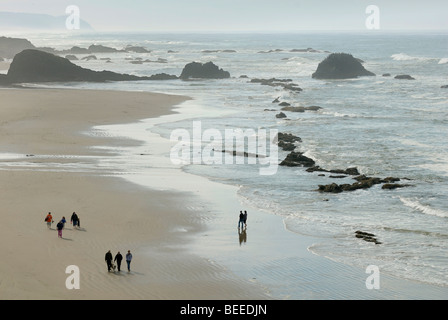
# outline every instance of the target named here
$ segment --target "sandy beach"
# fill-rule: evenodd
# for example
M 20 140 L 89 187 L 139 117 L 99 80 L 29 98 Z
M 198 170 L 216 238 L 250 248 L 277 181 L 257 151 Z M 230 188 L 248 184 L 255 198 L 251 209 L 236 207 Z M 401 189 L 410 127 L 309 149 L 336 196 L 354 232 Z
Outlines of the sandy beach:
M 1 194 L 0 254 L 5 258 L 0 265 L 0 299 L 101 299 L 190 300 L 339 299 L 446 299 L 446 289 L 381 275 L 381 290 L 368 290 L 365 283 L 367 275 L 364 269 L 342 265 L 310 253 L 307 248 L 320 239 L 299 236 L 286 230 L 282 218 L 245 206 L 237 196 L 237 187 L 215 183 L 181 171 L 165 163 L 158 167 L 153 163 L 168 152 L 171 145 L 153 133 L 144 147 L 148 154 L 148 177 L 127 178 L 111 171 L 100 164 L 106 159 L 116 157 L 113 146 L 139 148 L 143 141 L 113 135 L 87 134 L 93 127 L 141 122 L 144 128 L 177 114 L 174 107 L 189 101 L 188 97 L 151 93 L 53 89 L 2 89 L 0 93 L 0 174 Z M 109 249 L 114 256 L 119 251 L 124 255 L 130 249 L 134 256 L 129 274 L 123 261 L 121 272 L 108 272 L 103 257 Z M 75 210 L 81 218 L 81 229 L 74 229 L 69 221 L 63 233 L 63 239 L 57 238 L 56 223 L 48 230 L 43 218 L 50 211 L 57 222 L 63 215 L 68 221 Z M 78 266 L 80 271 L 80 289 L 66 289 L 66 268 L 72 265 Z M 248 229 L 243 233 L 237 231 L 237 213 L 244 208 L 249 212 Z
M 223 269 L 184 251 L 185 240 L 183 235 L 172 231 L 179 225 L 186 225 L 193 231 L 202 227 L 187 210 L 190 199 L 181 193 L 152 191 L 118 178 L 99 173 L 57 169 L 62 165 L 96 161 L 96 156 L 115 156 L 89 148 L 96 145 L 119 145 L 131 146 L 140 142 L 123 139 L 97 138 L 82 133 L 93 126 L 117 123 L 127 123 L 171 113 L 171 107 L 188 99 L 184 97 L 157 94 L 95 91 L 39 89 L 0 89 L 1 147 L 0 154 L 15 153 L 24 156 L 19 159 L 2 158 L 1 182 L 1 236 L 0 253 L 5 258 L 0 265 L 0 299 L 196 299 L 263 298 L 265 293 L 255 286 L 244 285 L 232 277 Z M 128 273 L 123 260 L 121 273 L 108 273 L 104 257 L 109 249 L 114 256 L 119 250 L 124 256 L 128 249 L 133 253 L 132 271 Z M 79 266 L 80 273 L 80 289 L 67 290 L 66 285 L 66 268 L 71 265 Z M 56 223 L 63 216 L 68 220 L 62 239 L 57 238 Z M 70 216 L 75 210 L 81 219 L 81 228 L 77 231 L 70 223 Z M 56 222 L 49 231 L 44 220 L 48 212 L 52 213 Z M 29 168 L 47 162 L 44 170 Z

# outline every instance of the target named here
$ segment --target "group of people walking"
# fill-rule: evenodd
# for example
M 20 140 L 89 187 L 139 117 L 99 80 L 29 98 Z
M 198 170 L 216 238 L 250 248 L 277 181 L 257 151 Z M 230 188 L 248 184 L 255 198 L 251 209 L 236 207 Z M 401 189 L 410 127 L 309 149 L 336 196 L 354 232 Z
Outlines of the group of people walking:
M 65 223 L 67 222 L 65 218 L 65 216 L 63 216 L 61 220 L 57 223 L 56 227 L 58 232 L 58 237 L 62 239 L 62 231 L 65 227 Z M 80 219 L 76 212 L 73 212 L 70 221 L 74 228 L 80 228 Z M 46 217 L 45 220 L 46 223 L 48 228 L 51 229 L 51 226 L 54 221 L 52 214 L 49 212 Z
M 123 259 L 123 257 L 120 252 L 119 250 L 114 259 L 110 250 L 106 253 L 105 258 L 107 265 L 109 273 L 111 270 L 115 271 L 115 267 L 117 271 L 121 271 L 121 263 Z M 128 272 L 130 272 L 130 266 L 132 259 L 132 255 L 130 251 L 129 249 L 125 257 L 127 265 Z M 114 262 L 116 262 L 116 266 L 115 266 Z

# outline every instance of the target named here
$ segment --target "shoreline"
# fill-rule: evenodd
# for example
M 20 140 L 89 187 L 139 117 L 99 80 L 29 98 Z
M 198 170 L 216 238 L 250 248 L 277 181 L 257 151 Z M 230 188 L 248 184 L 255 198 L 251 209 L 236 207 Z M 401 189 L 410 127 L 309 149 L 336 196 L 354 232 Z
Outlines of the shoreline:
M 16 117 L 23 127 L 46 133 L 44 143 L 33 146 L 36 153 L 67 155 L 68 150 L 72 157 L 39 158 L 34 156 L 21 162 L 36 163 L 37 167 L 47 163 L 43 170 L 34 170 L 28 166 L 20 165 L 10 170 L 0 170 L 1 183 L 6 192 L 0 198 L 9 210 L 4 211 L 19 213 L 19 219 L 9 219 L 5 212 L 2 239 L 15 239 L 15 247 L 9 247 L 7 241 L 2 241 L 1 251 L 13 258 L 1 267 L 1 276 L 10 275 L 0 281 L 0 296 L 9 299 L 99 299 L 182 299 L 193 300 L 228 299 L 237 300 L 270 299 L 445 299 L 446 290 L 381 274 L 381 290 L 368 290 L 365 285 L 367 275 L 364 270 L 337 263 L 309 252 L 307 247 L 320 239 L 290 233 L 284 226 L 282 218 L 245 205 L 237 193 L 238 188 L 184 172 L 181 168 L 167 164 L 167 152 L 170 148 L 168 141 L 150 130 L 155 123 L 191 116 L 183 99 L 177 104 L 167 103 L 167 95 L 156 94 L 167 107 L 149 119 L 135 110 L 132 115 L 124 113 L 128 124 L 116 125 L 117 116 L 110 116 L 108 121 L 90 119 L 89 125 L 78 129 L 61 125 L 45 130 L 40 126 L 46 119 Z M 58 242 L 55 231 L 48 233 L 42 221 L 50 202 L 55 211 L 70 215 L 67 208 L 80 207 L 83 232 L 68 229 L 64 233 L 67 241 Z M 130 247 L 135 255 L 131 274 L 108 274 L 103 257 L 106 250 L 120 247 L 122 254 Z M 77 261 L 81 270 L 81 290 L 67 290 L 64 285 L 67 275 L 63 272 L 66 265 Z M 245 238 L 237 232 L 237 212 L 247 209 L 249 213 L 248 226 Z M 114 170 L 120 163 L 127 164 L 134 158 L 144 158 L 134 169 L 145 163 L 146 176 L 140 171 Z M 79 172 L 51 171 L 55 164 L 88 164 Z M 117 92 L 110 99 L 150 96 L 133 92 Z M 36 90 L 59 91 L 58 101 L 67 100 L 67 89 L 31 89 Z M 135 131 L 149 132 L 145 144 L 132 136 L 142 134 Z M 106 128 L 119 129 L 118 134 L 102 135 Z M 37 263 L 31 268 L 25 264 L 30 256 Z M 78 89 L 71 92 L 71 98 L 87 91 Z M 109 166 L 100 163 L 113 159 L 120 161 Z M 132 134 L 126 138 L 124 127 L 132 128 Z M 30 151 L 22 146 L 16 146 L 15 152 Z M 98 94 L 97 99 L 104 97 L 104 91 L 89 91 Z M 57 139 L 47 139 L 56 132 L 61 135 Z M 75 137 L 71 135 L 81 128 L 82 134 Z M 123 146 L 128 152 L 121 160 Z M 91 114 L 92 110 L 85 109 L 82 115 Z M 99 144 L 111 148 L 105 149 L 98 148 Z M 29 201 L 22 204 L 24 195 Z M 18 247 L 20 255 L 13 253 Z M 93 130 L 95 135 L 85 135 Z M 70 149 L 65 145 L 70 140 Z M 46 188 L 39 189 L 43 182 Z
M 2 159 L 0 173 L 2 216 L 0 252 L 8 259 L 0 265 L 0 297 L 6 300 L 127 299 L 244 299 L 252 296 L 258 299 L 266 299 L 266 295 L 255 286 L 241 284 L 230 276 L 227 271 L 183 250 L 188 243 L 184 233 L 175 232 L 179 226 L 186 226 L 194 232 L 201 227 L 185 207 L 191 200 L 184 193 L 151 190 L 122 180 L 113 167 L 104 169 L 98 165 L 98 158 L 109 159 L 117 155 L 112 152 L 93 150 L 93 146 L 101 145 L 133 147 L 142 144 L 138 141 L 114 137 L 90 137 L 84 132 L 95 126 L 122 122 L 132 123 L 148 117 L 172 113 L 172 107 L 188 98 L 148 93 L 46 89 L 6 89 L 0 91 L 5 107 L 1 108 L 2 156 L 7 152 L 17 153 L 23 157 Z M 134 256 L 130 272 L 108 272 L 103 258 L 108 249 L 115 255 L 118 249 L 123 255 L 130 249 Z M 81 218 L 81 230 L 75 230 L 68 222 L 60 240 L 53 226 L 50 231 L 42 220 L 49 210 L 57 221 L 64 215 L 68 221 L 75 210 Z M 68 290 L 66 268 L 71 265 L 78 265 L 80 274 L 80 290 Z
M 312 253 L 308 248 L 321 240 L 318 236 L 314 237 L 297 234 L 287 230 L 282 217 L 245 205 L 243 199 L 238 194 L 238 187 L 210 180 L 206 177 L 185 172 L 182 167 L 167 169 L 166 164 L 162 170 L 164 175 L 169 175 L 171 183 L 155 179 L 150 168 L 147 174 L 149 179 L 139 174 L 128 180 L 154 190 L 163 186 L 162 190 L 175 190 L 192 194 L 200 199 L 191 210 L 205 213 L 197 218 L 206 226 L 192 241 L 192 245 L 187 250 L 206 258 L 210 263 L 219 265 L 232 272 L 243 281 L 255 284 L 265 289 L 272 299 L 356 299 L 443 299 L 448 289 L 406 279 L 402 279 L 386 274 L 381 274 L 381 290 L 366 289 L 366 280 L 369 275 L 365 269 L 344 264 Z M 143 120 L 143 124 L 138 130 L 151 132 L 151 127 L 160 123 L 189 119 L 193 114 L 196 121 L 199 116 L 190 110 L 191 106 L 184 103 L 177 107 L 178 114 Z M 169 162 L 169 140 L 161 137 L 156 133 L 145 135 L 148 145 L 160 144 L 157 163 L 163 162 L 163 157 Z M 249 210 L 249 228 L 244 236 L 238 233 L 236 228 L 238 211 Z M 272 268 L 279 269 L 275 277 L 269 274 Z M 274 239 L 265 238 L 265 234 L 271 234 Z M 130 137 L 138 139 L 139 134 L 135 133 Z M 183 228 L 180 232 L 189 232 Z M 298 286 L 293 283 L 293 279 L 297 282 Z M 303 276 L 300 270 L 305 271 Z

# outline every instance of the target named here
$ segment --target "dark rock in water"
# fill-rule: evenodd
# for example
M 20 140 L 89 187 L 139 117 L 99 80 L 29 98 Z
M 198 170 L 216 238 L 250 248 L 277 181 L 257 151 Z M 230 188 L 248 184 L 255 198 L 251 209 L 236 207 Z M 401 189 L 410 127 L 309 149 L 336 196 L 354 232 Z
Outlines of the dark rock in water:
M 410 80 L 414 80 L 416 79 L 409 75 L 398 75 L 393 78 L 398 79 Z
M 299 112 L 305 112 L 305 107 L 298 107 L 290 106 L 288 103 L 288 106 L 286 106 L 281 109 L 282 111 Z
M 442 85 L 441 88 L 448 88 L 448 85 Z
M 407 187 L 412 186 L 408 184 L 399 184 L 391 183 L 387 183 L 382 186 L 382 189 L 388 189 L 390 190 L 398 188 Z
M 255 78 L 250 80 L 251 83 L 260 83 L 261 85 L 265 85 L 275 87 L 283 87 L 283 89 L 288 90 L 295 92 L 299 92 L 303 91 L 297 84 L 293 83 L 291 79 L 278 79 L 276 78 L 264 79 Z
M 315 162 L 314 160 L 303 155 L 303 153 L 299 152 L 292 151 L 292 152 L 288 154 L 286 158 L 279 164 L 282 166 L 286 166 L 293 167 L 298 166 L 305 167 L 309 167 L 314 166 Z
M 316 72 L 312 74 L 312 78 L 319 79 L 345 79 L 356 78 L 362 76 L 374 76 L 375 74 L 365 69 L 359 61 L 350 54 L 342 53 L 332 53 L 324 60 L 318 65 Z
M 146 48 L 139 46 L 133 46 L 129 45 L 123 50 L 127 52 L 144 53 L 150 53 L 151 51 L 146 49 Z
M 222 79 L 230 77 L 230 73 L 221 69 L 217 66 L 211 62 L 208 62 L 204 64 L 197 62 L 193 62 L 186 65 L 182 71 L 180 78 L 181 79 L 185 80 L 193 78 L 194 79 Z
M 178 79 L 178 77 L 174 75 L 170 75 L 165 73 L 159 73 L 161 74 L 157 74 L 150 76 L 148 80 L 169 80 Z
M 48 53 L 32 49 L 22 51 L 15 56 L 11 64 L 6 78 L 9 83 L 32 82 L 57 82 L 80 81 L 100 82 L 111 81 L 121 81 L 144 80 L 150 79 L 147 77 L 140 77 L 132 75 L 115 73 L 110 71 L 95 71 L 83 68 L 74 64 L 67 59 Z
M 390 73 L 386 73 L 381 76 L 385 77 L 389 77 L 392 75 Z
M 4 37 L 0 37 L 0 57 L 6 58 L 9 59 L 13 58 L 16 54 L 24 50 L 29 49 L 35 49 L 35 46 L 29 41 L 27 39 L 15 38 Z
M 282 111 L 299 112 L 312 111 L 316 111 L 320 109 L 322 108 L 317 106 L 304 107 L 300 106 L 298 107 L 290 106 L 286 106 L 281 109 Z
M 73 46 L 69 51 L 70 53 L 75 54 L 88 54 L 91 52 L 88 49 L 79 47 L 77 46 Z
M 378 184 L 385 183 L 382 188 L 385 189 L 393 189 L 399 187 L 409 186 L 411 185 L 392 184 L 391 181 L 398 181 L 399 178 L 390 177 L 383 179 L 376 177 L 369 177 L 364 175 L 360 175 L 354 178 L 357 182 L 351 184 L 347 184 L 337 185 L 333 183 L 328 185 L 319 185 L 318 191 L 325 192 L 332 192 L 336 193 L 346 191 L 354 191 L 360 189 L 367 189 L 373 186 Z
M 286 114 L 285 114 L 282 112 L 281 112 L 275 116 L 277 117 L 275 118 L 286 118 L 287 117 Z
M 290 133 L 285 133 L 279 132 L 277 136 L 278 141 L 282 141 L 291 143 L 298 142 L 302 142 L 302 140 L 301 138 Z
M 79 59 L 74 55 L 66 55 L 65 58 L 71 61 L 74 61 Z
M 271 102 L 273 103 L 279 103 L 279 97 L 278 97 Z
M 340 174 L 349 175 L 353 175 L 358 176 L 359 174 L 359 172 L 357 168 L 356 167 L 348 168 L 344 170 L 340 169 L 335 169 L 327 170 L 322 168 L 318 166 L 314 166 L 312 167 L 307 169 L 306 171 L 309 172 L 316 172 L 314 171 L 322 172 L 326 172 Z
M 340 193 L 344 191 L 341 185 L 335 184 L 337 183 L 331 183 L 333 184 L 323 185 L 319 185 L 319 189 L 318 190 L 322 192 L 333 193 Z
M 295 143 L 298 142 L 302 142 L 301 138 L 296 136 L 289 133 L 283 133 L 279 132 L 277 136 L 278 144 L 278 146 L 284 150 L 285 151 L 294 151 L 296 147 Z
M 381 244 L 381 242 L 379 242 L 374 234 L 361 231 L 359 231 L 359 230 L 355 232 L 355 237 L 363 240 L 368 242 L 372 242 L 376 244 Z
M 126 52 L 123 50 L 119 50 L 115 48 L 108 47 L 101 45 L 93 45 L 93 44 L 89 46 L 88 51 L 91 53 L 111 53 L 122 52 Z

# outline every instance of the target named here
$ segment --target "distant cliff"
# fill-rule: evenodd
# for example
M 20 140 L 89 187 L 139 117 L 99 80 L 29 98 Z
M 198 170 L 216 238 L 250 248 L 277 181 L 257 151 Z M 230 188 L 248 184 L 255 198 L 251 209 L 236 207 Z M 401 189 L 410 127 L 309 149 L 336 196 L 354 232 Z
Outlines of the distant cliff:
M 0 12 L 0 30 L 5 31 L 60 31 L 66 29 L 66 22 L 68 15 L 54 16 L 43 14 L 22 13 L 8 12 Z M 85 31 L 89 31 L 93 30 L 92 26 L 84 20 L 80 19 L 80 30 Z

